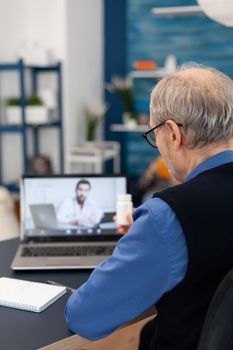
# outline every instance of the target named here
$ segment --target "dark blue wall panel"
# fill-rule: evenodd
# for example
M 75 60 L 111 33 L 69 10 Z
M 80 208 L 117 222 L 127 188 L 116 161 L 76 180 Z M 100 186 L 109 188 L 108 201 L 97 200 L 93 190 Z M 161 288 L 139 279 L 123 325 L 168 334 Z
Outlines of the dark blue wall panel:
M 115 1 L 111 0 L 105 0 L 104 3 L 104 76 L 105 82 L 110 82 L 112 76 L 116 75 L 121 76 L 126 76 L 126 64 L 127 60 L 126 45 L 126 0 L 119 0 Z M 121 154 L 122 162 L 122 170 L 126 172 L 126 164 L 125 135 L 121 134 L 122 133 L 111 132 L 110 125 L 114 123 L 122 123 L 122 113 L 123 111 L 121 102 L 118 96 L 105 90 L 105 100 L 109 107 L 106 115 L 105 124 L 105 139 L 110 140 L 118 140 L 121 144 L 122 150 Z M 109 170 L 110 166 L 107 166 L 107 170 Z
M 209 19 L 205 16 L 199 16 L 168 18 L 154 15 L 150 11 L 152 7 L 195 5 L 197 4 L 195 0 L 134 0 L 128 0 L 127 5 L 127 21 L 128 25 L 127 36 L 128 58 L 128 70 L 132 70 L 132 64 L 135 60 L 146 59 L 156 60 L 161 67 L 167 55 L 172 53 L 176 55 L 179 63 L 187 61 L 195 61 L 218 68 L 233 76 L 233 67 L 232 63 L 233 55 L 233 28 L 228 28 Z
M 152 7 L 196 5 L 196 0 L 105 0 L 105 81 L 109 81 L 113 75 L 124 76 L 133 69 L 133 62 L 146 59 L 155 60 L 161 68 L 168 54 L 174 54 L 177 58 L 178 64 L 189 61 L 193 61 L 218 68 L 233 77 L 233 28 L 228 28 L 213 21 L 204 16 L 198 16 L 166 18 L 161 16 L 156 16 L 150 12 Z M 122 106 L 118 96 L 106 92 L 105 97 L 110 106 L 106 119 L 106 139 L 119 139 L 123 148 L 123 170 L 127 171 L 132 175 L 138 175 L 142 173 L 153 158 L 158 154 L 146 144 L 140 134 L 123 134 L 110 132 L 110 124 L 122 122 Z M 134 79 L 134 92 L 136 100 L 136 108 L 138 112 L 149 112 L 149 98 L 151 90 L 156 82 L 156 79 Z
M 187 17 L 177 17 L 169 18 L 155 15 L 151 13 L 151 7 L 196 5 L 196 0 L 127 0 L 127 71 L 132 71 L 134 62 L 140 60 L 155 60 L 160 67 L 163 66 L 166 58 L 169 54 L 173 54 L 177 57 L 178 65 L 188 61 L 193 61 L 214 67 L 219 69 L 233 77 L 233 28 L 228 28 L 209 19 L 205 16 L 199 16 L 195 15 Z M 154 156 L 153 150 L 146 149 L 141 140 L 138 136 L 138 142 L 135 134 L 130 137 L 132 145 L 129 145 L 130 151 L 127 155 L 127 162 L 130 174 L 140 174 Z M 156 82 L 154 79 L 134 79 L 134 91 L 136 99 L 136 107 L 139 112 L 149 112 L 149 100 L 150 92 Z

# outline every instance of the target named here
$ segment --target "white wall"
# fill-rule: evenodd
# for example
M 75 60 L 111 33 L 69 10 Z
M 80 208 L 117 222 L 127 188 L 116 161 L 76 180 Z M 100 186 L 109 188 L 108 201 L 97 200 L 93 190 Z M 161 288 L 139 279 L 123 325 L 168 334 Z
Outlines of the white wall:
M 0 40 L 1 44 L 0 49 L 0 56 L 1 60 L 11 61 L 15 59 L 15 53 L 17 48 L 23 43 L 27 42 L 32 43 L 37 41 L 41 42 L 44 46 L 49 46 L 58 56 L 60 58 L 64 57 L 65 38 L 64 33 L 64 21 L 66 2 L 65 0 L 0 0 Z
M 66 82 L 65 95 L 66 111 L 67 116 L 65 134 L 67 150 L 70 145 L 74 145 L 84 140 L 85 136 L 85 121 L 83 117 L 83 109 L 85 104 L 90 104 L 94 105 L 103 99 L 103 0 L 67 0 L 67 31 L 66 35 L 68 39 L 66 42 L 66 74 L 67 79 Z
M 28 19 L 30 34 L 29 32 L 29 37 L 30 41 L 34 42 L 38 41 L 40 43 L 45 47 L 50 48 L 54 52 L 55 56 L 62 60 L 65 58 L 65 44 L 67 39 L 65 36 L 66 31 L 65 28 L 66 4 L 67 0 L 28 0 L 30 5 L 29 8 L 29 15 Z
M 21 44 L 26 42 L 30 44 L 38 42 L 52 50 L 58 59 L 62 60 L 64 69 L 63 80 L 65 149 L 83 140 L 83 125 L 82 110 L 85 103 L 94 103 L 102 100 L 103 74 L 103 0 L 0 0 L 0 61 L 14 61 L 17 49 Z M 16 150 L 20 149 L 20 139 L 18 135 L 4 135 L 3 146 L 4 161 L 3 166 L 4 181 L 11 181 L 17 179 L 22 172 L 21 163 L 21 155 Z M 0 91 L 1 111 L 3 111 L 3 101 L 5 96 L 18 95 L 18 82 L 16 73 L 5 73 L 0 75 Z M 57 138 L 57 132 L 45 130 L 42 135 L 42 152 L 51 156 L 56 169 L 58 169 Z M 42 79 L 41 83 L 46 84 Z

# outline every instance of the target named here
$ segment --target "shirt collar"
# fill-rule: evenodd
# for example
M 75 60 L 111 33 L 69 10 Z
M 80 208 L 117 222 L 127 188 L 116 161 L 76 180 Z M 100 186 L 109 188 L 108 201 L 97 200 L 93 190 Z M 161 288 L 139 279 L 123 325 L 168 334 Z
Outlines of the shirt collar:
M 86 198 L 83 204 L 83 206 L 87 206 L 89 204 L 89 200 L 90 199 Z M 76 204 L 80 205 L 79 204 L 77 201 L 76 197 L 73 197 L 72 199 L 74 204 L 76 205 Z
M 206 170 L 211 169 L 224 164 L 228 163 L 233 162 L 233 151 L 229 150 L 230 151 L 224 151 L 212 156 L 206 160 L 201 163 L 191 171 L 185 179 L 185 182 L 190 180 Z

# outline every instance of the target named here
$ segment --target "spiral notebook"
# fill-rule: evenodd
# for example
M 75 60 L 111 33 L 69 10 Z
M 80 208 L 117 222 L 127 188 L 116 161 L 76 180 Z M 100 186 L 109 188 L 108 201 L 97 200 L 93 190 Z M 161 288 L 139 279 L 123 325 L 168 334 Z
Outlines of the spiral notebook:
M 60 286 L 55 286 L 43 283 L 34 282 L 16 279 L 11 278 L 1 277 L 0 280 L 0 305 L 18 309 L 25 310 L 33 312 L 40 312 L 42 311 L 66 293 L 66 287 Z

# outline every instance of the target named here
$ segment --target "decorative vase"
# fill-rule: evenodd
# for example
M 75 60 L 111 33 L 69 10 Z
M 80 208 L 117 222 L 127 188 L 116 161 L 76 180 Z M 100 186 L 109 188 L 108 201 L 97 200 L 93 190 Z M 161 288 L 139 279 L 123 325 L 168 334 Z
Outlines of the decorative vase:
M 44 124 L 48 122 L 49 122 L 48 117 L 48 111 L 46 107 L 44 106 L 26 106 L 25 109 L 25 122 L 29 124 Z M 9 124 L 22 124 L 22 112 L 21 107 L 17 106 L 8 106 L 6 109 L 6 122 Z
M 26 122 L 30 124 L 44 124 L 48 122 L 48 111 L 46 107 L 44 106 L 27 106 L 26 109 Z
M 123 121 L 124 125 L 125 125 L 132 128 L 136 128 L 137 125 L 137 121 L 133 116 L 131 112 L 124 112 L 123 115 Z

